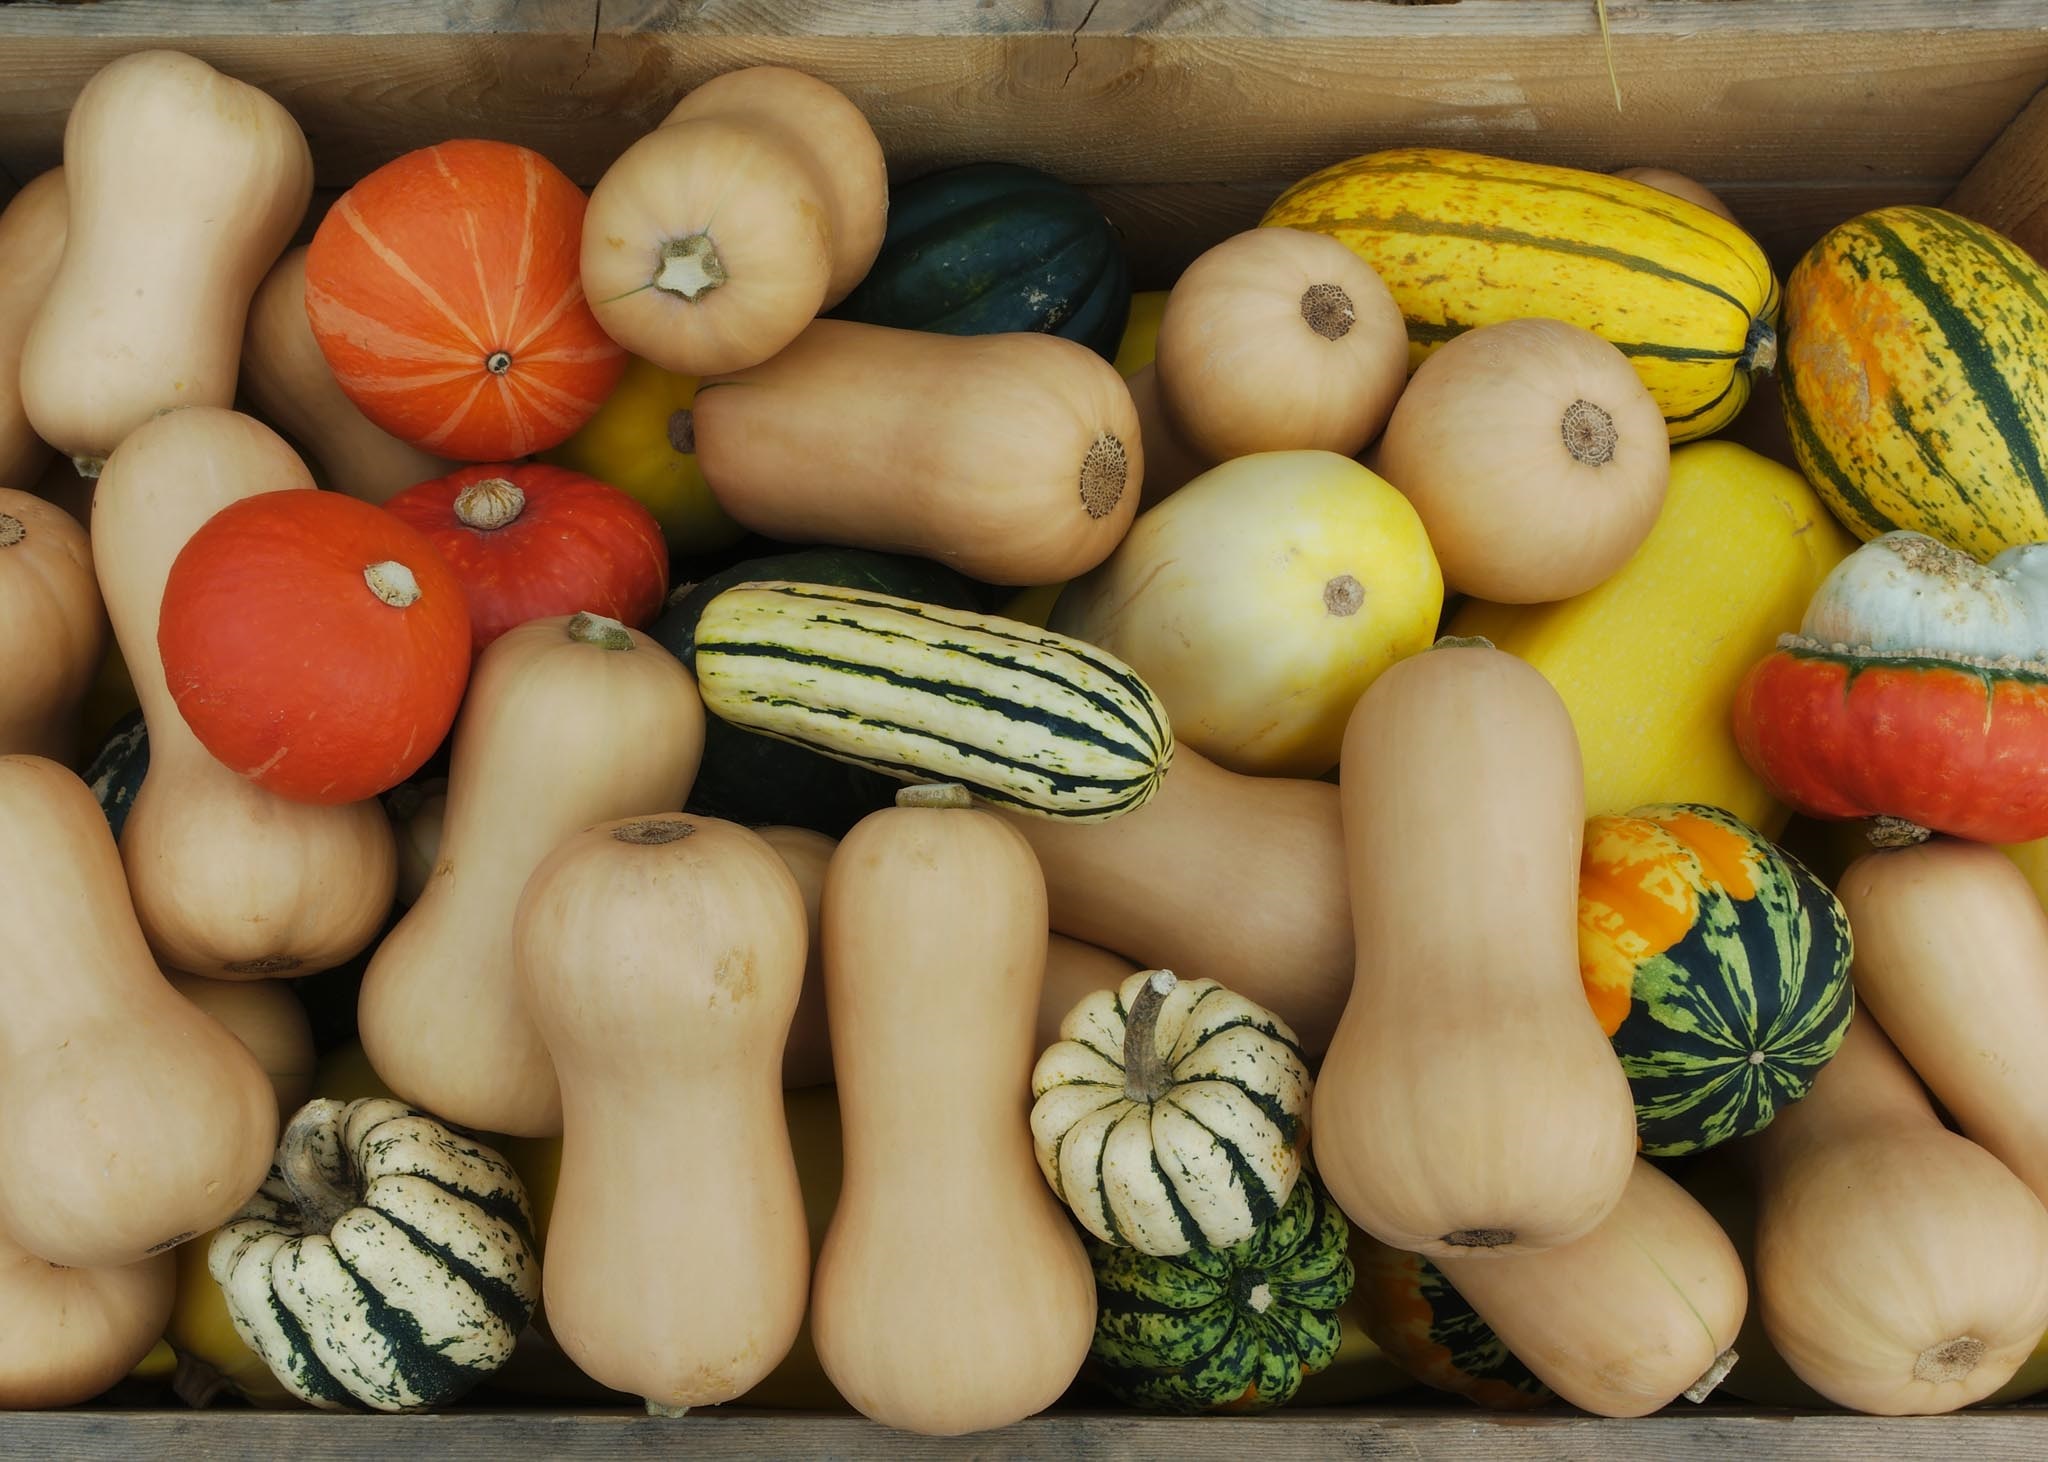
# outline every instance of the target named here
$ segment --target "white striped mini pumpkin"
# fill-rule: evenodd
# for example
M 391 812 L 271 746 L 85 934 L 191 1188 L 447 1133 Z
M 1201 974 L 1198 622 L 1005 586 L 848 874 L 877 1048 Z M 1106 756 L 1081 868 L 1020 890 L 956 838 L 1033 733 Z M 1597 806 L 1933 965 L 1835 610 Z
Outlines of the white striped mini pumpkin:
M 240 1214 L 216 1233 L 207 1258 L 237 1333 L 291 1392 L 318 1408 L 402 1412 L 447 1404 L 505 1363 L 540 1297 L 540 1272 L 527 1199 L 517 1175 L 503 1158 L 398 1101 L 370 1098 L 347 1103 L 321 1098 L 303 1106 L 287 1128 L 268 1180 Z

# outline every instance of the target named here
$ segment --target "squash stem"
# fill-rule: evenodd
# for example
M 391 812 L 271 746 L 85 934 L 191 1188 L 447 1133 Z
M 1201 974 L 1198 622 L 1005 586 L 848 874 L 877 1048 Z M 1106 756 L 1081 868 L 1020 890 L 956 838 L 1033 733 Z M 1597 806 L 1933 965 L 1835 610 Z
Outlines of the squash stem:
M 454 503 L 455 516 L 465 527 L 480 531 L 493 531 L 508 526 L 520 517 L 526 502 L 524 491 L 507 478 L 491 477 L 470 484 L 461 490 Z
M 1169 970 L 1151 971 L 1127 1015 L 1124 1043 L 1125 1094 L 1127 1099 L 1148 1104 L 1160 1100 L 1173 1084 L 1170 1067 L 1157 1050 L 1156 1030 L 1159 1013 L 1167 996 L 1177 987 L 1177 979 Z
M 633 649 L 635 644 L 630 631 L 620 621 L 582 610 L 572 617 L 564 628 L 568 637 L 578 642 L 598 646 L 609 651 L 624 651 Z
M 1736 1351 L 1731 1347 L 1720 1354 L 1710 1368 L 1696 1381 L 1682 1393 L 1685 1399 L 1696 1404 L 1704 1402 L 1732 1370 L 1739 1359 Z
M 726 282 L 728 276 L 713 241 L 707 233 L 699 233 L 670 241 L 662 246 L 661 259 L 652 282 L 656 288 L 694 302 Z
M 687 1406 L 670 1406 L 647 1399 L 645 1405 L 647 1413 L 651 1416 L 669 1418 L 679 1418 L 687 1415 L 691 1408 Z
M 894 798 L 896 806 L 953 809 L 971 808 L 973 804 L 972 796 L 964 785 L 957 783 L 933 783 L 907 786 L 899 790 Z
M 25 525 L 19 518 L 0 512 L 0 549 L 10 548 L 19 545 L 27 538 L 27 530 Z
M 304 1227 L 308 1233 L 325 1233 L 355 1205 L 354 1198 L 331 1183 L 315 1152 L 320 1133 L 332 1131 L 339 1145 L 339 1129 L 345 1103 L 320 1097 L 306 1104 L 292 1119 L 279 1143 L 278 1170 L 302 1214 Z M 348 1158 L 344 1150 L 342 1156 L 345 1167 Z

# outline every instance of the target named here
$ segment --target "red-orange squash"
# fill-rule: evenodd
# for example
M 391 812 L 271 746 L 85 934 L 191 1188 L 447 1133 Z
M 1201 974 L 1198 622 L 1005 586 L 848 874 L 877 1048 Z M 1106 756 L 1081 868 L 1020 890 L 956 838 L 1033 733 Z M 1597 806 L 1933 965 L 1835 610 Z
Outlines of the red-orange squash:
M 157 637 L 166 677 L 177 707 L 199 741 L 220 761 L 280 797 L 319 805 L 357 801 L 389 790 L 417 770 L 447 734 L 467 682 L 471 633 L 461 583 L 422 535 L 383 510 L 334 492 L 277 491 L 237 501 L 210 518 L 178 554 L 166 582 Z
M 502 141 L 454 140 L 406 154 L 365 176 L 336 203 L 314 235 L 306 260 L 306 309 L 316 338 L 343 391 L 375 425 L 422 450 L 461 460 L 495 462 L 558 446 L 593 416 L 624 370 L 625 353 L 604 334 L 584 299 L 578 260 L 586 198 L 571 180 L 539 153 Z
M 617 488 L 577 472 L 536 463 L 470 466 L 398 493 L 384 509 L 421 532 L 460 579 L 468 605 L 474 649 L 478 653 L 505 631 L 533 619 L 586 611 L 645 630 L 660 610 L 667 590 L 668 554 L 659 523 L 646 508 Z

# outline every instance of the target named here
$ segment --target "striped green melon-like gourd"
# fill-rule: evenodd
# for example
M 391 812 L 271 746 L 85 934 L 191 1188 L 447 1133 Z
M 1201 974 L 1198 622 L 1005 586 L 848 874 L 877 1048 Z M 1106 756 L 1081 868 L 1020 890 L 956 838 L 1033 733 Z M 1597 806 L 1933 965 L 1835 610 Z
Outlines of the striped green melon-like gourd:
M 1653 1156 L 1685 1155 L 1763 1129 L 1782 1105 L 1800 1099 L 1839 1046 L 1852 1013 L 1850 924 L 1836 896 L 1804 866 L 1726 811 L 1698 805 L 1668 804 L 1589 820 L 1583 842 L 1579 910 L 1580 966 L 1590 1002 L 1613 1042 L 1633 1089 L 1643 1153 Z
M 1269 1410 L 1291 1399 L 1304 1377 L 1328 1366 L 1342 1341 L 1337 1311 L 1352 1291 L 1354 1272 L 1347 1250 L 1350 1229 L 1341 1213 L 1305 1174 L 1284 1206 L 1248 1240 L 1227 1248 L 1196 1247 L 1176 1257 L 1149 1256 L 1127 1247 L 1089 1243 L 1097 1284 L 1098 1317 L 1088 1373 L 1124 1403 L 1146 1410 L 1185 1413 Z
M 1408 324 L 1412 368 L 1441 344 L 1468 329 L 1533 316 L 1562 320 L 1600 335 L 1627 356 L 1660 408 L 1673 443 L 1710 435 L 1730 423 L 1749 399 L 1752 374 L 1770 370 L 1777 353 L 1778 285 L 1763 249 L 1739 226 L 1700 206 L 1629 179 L 1448 149 L 1404 148 L 1369 154 L 1333 165 L 1291 186 L 1269 209 L 1260 223 L 1328 233 L 1365 259 L 1388 285 Z
M 288 1126 L 268 1180 L 237 1217 L 217 1231 L 208 1251 L 208 1269 L 221 1288 L 235 1331 L 293 1394 L 322 1409 L 417 1410 L 451 1402 L 506 1363 L 540 1296 L 540 1271 L 524 1187 L 505 1159 L 400 1102 L 376 1097 L 345 1103 L 325 1098 L 306 1104 Z
M 1134 810 L 1155 792 L 1171 758 L 1173 742 L 1166 712 L 1153 692 L 1123 662 L 1082 642 L 1007 619 L 933 606 L 880 593 L 779 580 L 736 585 L 707 604 L 696 628 L 696 676 L 707 709 L 732 724 L 910 781 L 957 782 L 988 802 L 1045 817 L 1098 822 Z
M 1780 383 L 1789 432 L 1800 467 L 1839 518 L 1864 541 L 1899 528 L 1913 529 L 1986 560 L 2006 548 L 2048 539 L 2048 372 L 2041 367 L 2048 337 L 2048 273 L 2008 238 L 1935 206 L 1897 206 L 1869 212 L 1833 228 L 1810 249 L 1788 279 Z
M 1418 1381 L 1435 1389 L 1458 1395 L 1490 1410 L 1525 1410 L 1554 1401 L 1554 1394 L 1523 1365 L 1432 1262 L 1420 1255 L 1390 1246 L 1357 1229 L 1351 1247 L 1357 1273 L 1354 1306 L 1368 1335 L 1390 1361 Z

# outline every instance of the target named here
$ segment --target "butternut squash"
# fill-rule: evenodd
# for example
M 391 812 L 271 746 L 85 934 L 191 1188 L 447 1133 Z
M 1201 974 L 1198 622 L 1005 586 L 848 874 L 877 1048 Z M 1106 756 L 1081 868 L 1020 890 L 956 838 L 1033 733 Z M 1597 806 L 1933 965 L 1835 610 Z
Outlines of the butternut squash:
M 0 486 L 0 644 L 7 647 L 5 676 L 0 678 L 0 754 L 29 753 L 69 762 L 78 744 L 80 709 L 106 652 L 107 626 L 86 529 L 57 506 L 26 492 Z
M 515 943 L 522 978 L 562 1087 L 562 1162 L 542 1271 L 549 1327 L 564 1353 L 602 1384 L 642 1396 L 657 1415 L 732 1400 L 767 1375 L 788 1352 L 804 1316 L 809 1250 L 803 1203 L 781 1099 L 781 1051 L 801 991 L 806 939 L 803 897 L 784 860 L 756 834 L 716 819 L 670 815 L 606 822 L 568 839 L 539 866 L 518 902 Z
M 811 1330 L 825 1373 L 851 1406 L 885 1425 L 929 1435 L 957 1435 L 1006 1425 L 1050 1406 L 1072 1382 L 1090 1349 L 1095 1319 L 1094 1281 L 1081 1239 L 1039 1173 L 1022 1107 L 1037 1051 L 1033 1044 L 1047 940 L 1044 883 L 1026 841 L 994 814 L 974 809 L 959 789 L 906 788 L 898 803 L 857 823 L 835 851 L 826 879 L 822 927 L 833 1052 L 844 1135 L 845 1181 L 814 1274 Z
M 1707 209 L 1732 222 L 1737 222 L 1734 213 L 1720 197 L 1704 185 L 1689 177 L 1672 170 L 1651 166 L 1637 166 L 1615 170 L 1613 176 L 1639 182 Z
M 837 840 L 809 829 L 789 826 L 765 826 L 755 831 L 781 856 L 793 874 L 804 899 L 808 933 L 807 954 L 801 997 L 791 1024 L 783 1056 L 783 1086 L 786 1090 L 828 1084 L 833 1080 L 829 1031 L 826 1015 L 819 919 L 825 875 Z
M 225 1028 L 182 998 L 160 976 L 129 907 L 120 861 L 107 823 L 87 786 L 74 774 L 46 758 L 0 757 L 0 984 L 8 1016 L 0 1031 L 0 1183 L 0 1231 L 51 1264 L 95 1267 L 131 1265 L 227 1220 L 265 1178 L 277 1133 L 276 1099 L 259 1063 Z
M 39 436 L 90 469 L 130 433 L 163 408 L 182 405 L 229 406 L 234 399 L 245 317 L 253 294 L 305 215 L 313 182 L 307 141 L 287 111 L 267 94 L 182 53 L 155 49 L 121 56 L 90 79 L 72 104 L 63 142 L 69 229 L 60 264 L 23 349 L 20 383 L 24 407 Z
M 107 461 L 94 494 L 92 532 L 95 566 L 113 628 L 150 733 L 150 764 L 119 841 L 137 917 L 155 955 L 168 967 L 214 978 L 302 975 L 345 963 L 375 938 L 391 905 L 396 871 L 394 836 L 377 802 L 322 807 L 280 799 L 226 768 L 206 751 L 184 722 L 166 683 L 157 643 L 158 612 L 171 564 L 188 539 L 221 507 L 262 492 L 314 487 L 302 462 L 275 433 L 248 417 L 214 407 L 193 407 L 165 413 L 133 431 Z
M 313 1095 L 313 1077 L 317 1059 L 311 1025 L 305 1007 L 287 985 L 276 981 L 222 981 L 168 971 L 165 975 L 173 989 L 228 1030 L 255 1057 L 270 1082 L 283 1123 Z
M 1543 1252 L 1518 1256 L 1443 1258 L 1438 1267 L 1516 1357 L 1566 1402 L 1601 1416 L 1645 1416 L 1679 1398 L 1702 1402 L 1738 1359 L 1733 1350 L 1748 1304 L 1747 1280 L 1735 1247 L 1713 1218 L 1672 1179 L 1639 1157 L 1619 1203 L 1605 1219 L 1580 1239 Z
M 568 836 L 597 822 L 680 809 L 694 779 L 702 746 L 703 712 L 690 671 L 646 635 L 603 618 L 581 614 L 529 621 L 491 643 L 479 660 L 453 734 L 446 813 L 435 868 L 420 896 L 380 945 L 366 971 L 358 1003 L 359 1035 L 377 1073 L 403 1099 L 460 1125 L 518 1136 L 547 1136 L 562 1131 L 561 1105 L 547 1047 L 527 1008 L 515 971 L 512 917 L 523 887 L 546 856 Z
M 1854 985 L 1863 1006 L 1895 1037 L 1897 1048 L 1967 1138 L 1989 1151 L 2048 1204 L 2048 953 L 2048 918 L 2022 871 L 1992 846 L 1943 839 L 1866 855 L 1848 868 L 1837 885 L 1855 940 Z
M 842 1182 L 843 1166 L 842 1134 L 836 1090 L 828 1085 L 785 1092 L 784 1103 L 791 1144 L 802 1191 L 813 1266 L 836 1206 Z M 780 1364 L 738 1402 L 743 1406 L 845 1413 L 851 1411 L 825 1375 L 811 1336 L 808 1317 L 791 1349 Z
M 1861 1011 L 1807 1097 L 1787 1108 L 1753 1141 L 1757 1168 L 1756 1284 L 1766 1335 L 1799 1378 L 1835 1404 L 1886 1416 L 1953 1411 L 1992 1394 L 2012 1377 L 2048 1328 L 2048 1211 L 2025 1185 L 1978 1145 L 1944 1127 L 1907 1065 L 1869 1014 Z
M 1361 698 L 1344 737 L 1340 792 L 1356 949 L 1356 975 L 1319 1076 L 1312 1128 L 1313 1154 L 1326 1186 L 1348 1216 L 1384 1242 L 1434 1259 L 1535 1253 L 1585 1236 L 1617 1206 L 1632 1169 L 1637 1127 L 1629 1085 L 1584 995 L 1578 972 L 1577 905 L 1584 807 L 1577 746 L 1563 702 L 1531 666 L 1485 644 L 1445 642 L 1390 669 Z
M 0 213 L 0 487 L 26 489 L 34 485 L 50 458 L 50 449 L 35 433 L 24 410 L 20 388 L 20 365 L 27 336 L 54 279 L 64 248 L 68 212 L 63 168 L 46 170 L 22 188 Z
M 405 488 L 446 475 L 454 466 L 388 434 L 369 421 L 340 388 L 312 332 L 305 306 L 306 247 L 288 250 L 264 278 L 251 303 L 241 349 L 241 381 L 248 398 L 262 415 L 309 451 L 332 488 L 373 503 L 382 503 Z
M 1031 845 L 1043 871 L 1054 930 L 1126 957 L 1138 968 L 1167 968 L 1184 980 L 1210 979 L 1283 1017 L 1313 1057 L 1326 1050 L 1352 984 L 1353 945 L 1338 789 L 1322 781 L 1244 776 L 1221 768 L 1179 743 L 1160 788 L 1142 808 L 1114 819 L 1088 825 L 1003 814 Z
M 1186 439 L 1172 421 L 1161 398 L 1156 365 L 1149 362 L 1125 380 L 1132 399 L 1144 456 L 1139 511 L 1147 511 L 1208 469 L 1209 463 Z
M 0 1411 L 69 1407 L 97 1396 L 126 1375 L 156 1344 L 172 1309 L 176 1288 L 174 1257 L 165 1252 L 126 1266 L 107 1268 L 73 1268 L 50 1264 L 0 1233 L 0 1302 L 8 1321 L 0 1330 Z
M 831 543 L 919 554 L 991 583 L 1028 586 L 1062 580 L 1102 562 L 1135 516 L 1144 468 L 1135 408 L 1116 369 L 1085 346 L 1047 334 L 953 336 L 821 319 L 767 363 L 703 382 L 694 401 L 698 461 L 725 512 L 753 531 L 790 541 Z

